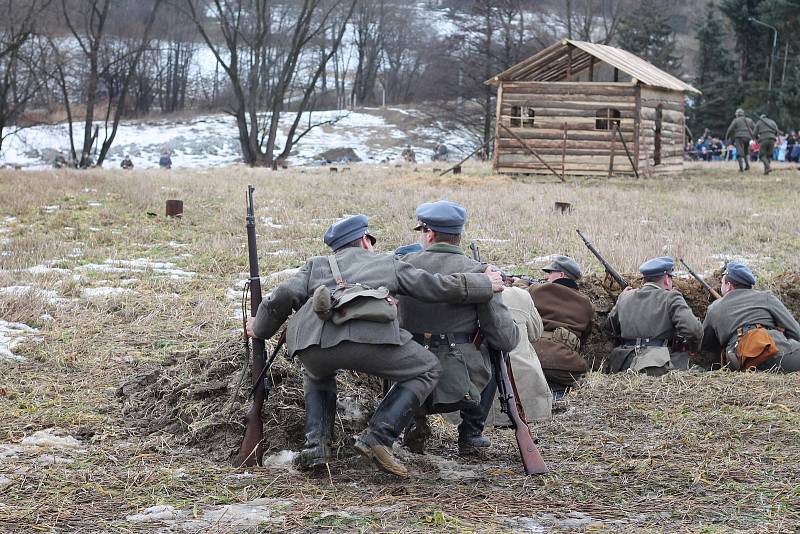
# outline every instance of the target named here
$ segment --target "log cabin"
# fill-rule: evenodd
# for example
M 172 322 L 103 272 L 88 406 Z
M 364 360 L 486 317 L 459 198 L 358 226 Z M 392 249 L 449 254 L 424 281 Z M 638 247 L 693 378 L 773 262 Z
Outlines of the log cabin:
M 611 46 L 564 39 L 484 82 L 497 87 L 496 125 L 493 168 L 500 173 L 557 174 L 563 179 L 564 175 L 661 175 L 682 171 L 685 139 L 685 98 L 688 93 L 700 93 L 697 89 L 631 53 Z

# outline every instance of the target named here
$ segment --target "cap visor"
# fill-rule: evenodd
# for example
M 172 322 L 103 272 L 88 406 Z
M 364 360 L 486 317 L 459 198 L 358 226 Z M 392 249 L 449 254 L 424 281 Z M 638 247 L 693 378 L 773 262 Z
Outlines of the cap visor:
M 370 240 L 372 245 L 374 246 L 377 241 L 377 239 L 373 236 L 370 234 L 365 234 Z

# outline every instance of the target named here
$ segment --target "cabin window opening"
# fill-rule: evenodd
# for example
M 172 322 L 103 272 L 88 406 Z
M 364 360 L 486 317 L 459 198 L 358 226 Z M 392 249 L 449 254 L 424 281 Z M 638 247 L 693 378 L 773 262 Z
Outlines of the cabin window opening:
M 619 110 L 611 108 L 604 108 L 596 111 L 596 130 L 611 130 L 620 125 L 620 120 L 621 114 Z
M 535 120 L 535 109 L 527 106 L 511 106 L 510 127 L 525 128 L 533 128 Z

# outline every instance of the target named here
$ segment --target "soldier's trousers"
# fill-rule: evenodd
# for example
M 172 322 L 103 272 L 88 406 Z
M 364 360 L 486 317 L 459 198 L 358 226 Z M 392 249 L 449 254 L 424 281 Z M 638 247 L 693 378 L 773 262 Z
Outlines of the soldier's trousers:
M 742 164 L 741 162 L 744 161 L 745 168 L 749 170 L 749 139 L 737 137 L 735 140 L 736 154 L 739 161 L 740 169 Z
M 437 357 L 416 342 L 410 341 L 403 345 L 373 344 L 358 343 L 346 341 L 332 347 L 323 349 L 316 345 L 296 353 L 304 368 L 304 387 L 307 391 L 311 389 L 336 391 L 336 372 L 341 369 L 357 371 L 381 377 L 402 385 L 413 392 L 421 403 L 426 399 L 436 385 L 441 374 L 441 368 Z
M 765 141 L 760 144 L 760 149 L 759 156 L 763 163 L 764 164 L 765 172 L 770 172 L 771 168 L 771 162 L 773 158 L 774 149 L 775 141 Z

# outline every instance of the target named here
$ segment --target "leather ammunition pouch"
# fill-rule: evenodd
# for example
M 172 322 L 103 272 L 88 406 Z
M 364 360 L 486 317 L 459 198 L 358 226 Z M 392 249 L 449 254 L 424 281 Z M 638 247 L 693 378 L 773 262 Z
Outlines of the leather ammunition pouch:
M 543 331 L 541 338 L 550 340 L 562 344 L 574 352 L 579 352 L 581 345 L 580 338 L 571 331 L 564 327 L 558 327 L 551 331 Z
M 755 368 L 769 360 L 778 354 L 777 345 L 765 327 L 760 324 L 745 325 L 737 329 L 735 342 L 732 348 L 723 352 L 727 357 L 727 362 L 733 370 L 746 371 Z

